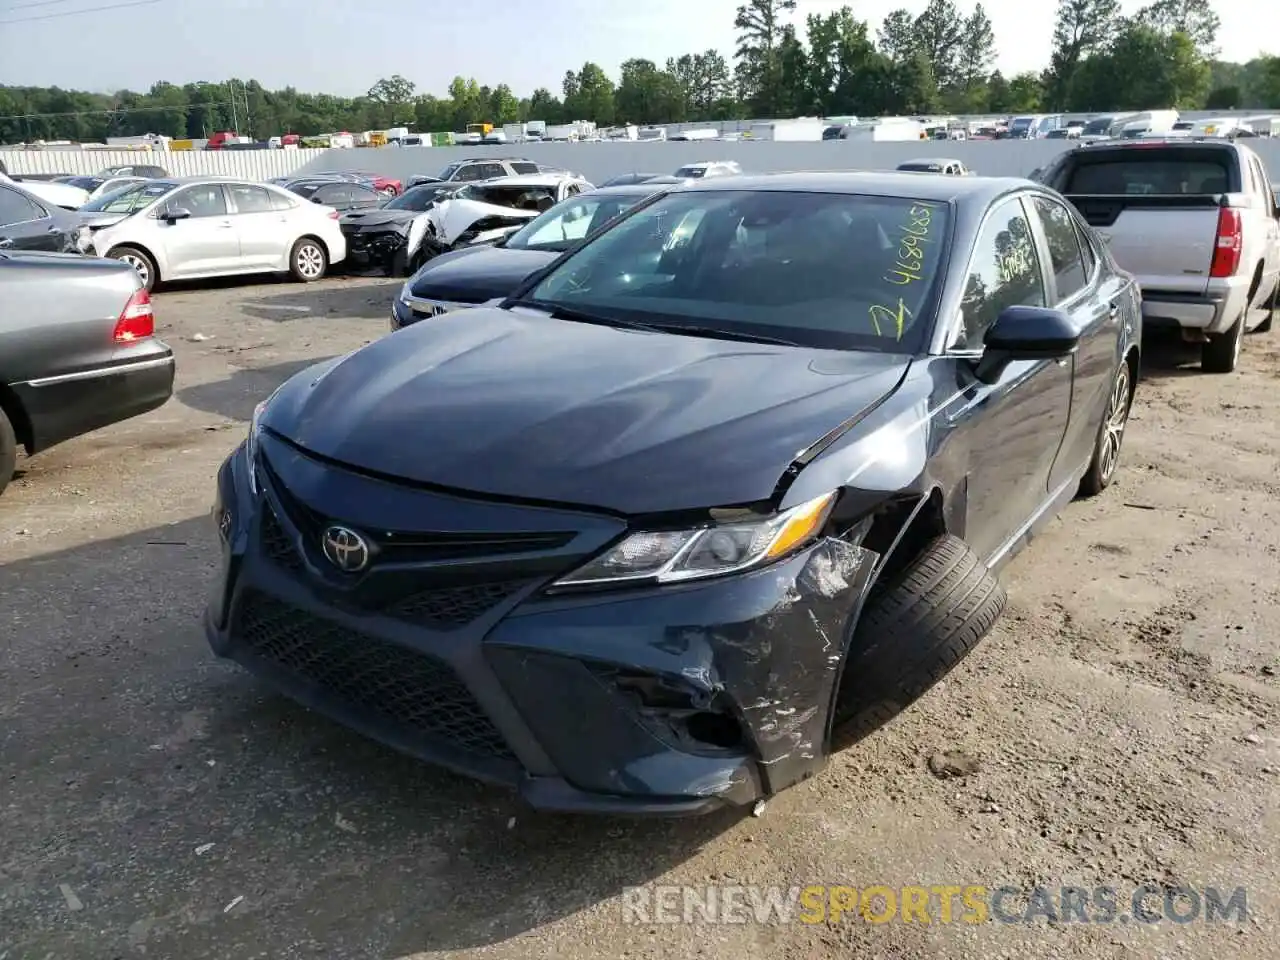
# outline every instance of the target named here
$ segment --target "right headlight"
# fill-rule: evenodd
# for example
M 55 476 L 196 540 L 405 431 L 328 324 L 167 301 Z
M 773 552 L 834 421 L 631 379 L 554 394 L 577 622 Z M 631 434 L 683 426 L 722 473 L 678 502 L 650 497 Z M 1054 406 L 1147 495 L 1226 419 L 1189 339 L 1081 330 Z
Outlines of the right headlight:
M 412 278 L 402 285 L 398 295 L 398 299 L 401 304 L 407 306 L 409 305 L 412 294 L 411 288 Z
M 249 482 L 250 492 L 255 495 L 258 493 L 258 488 L 256 472 L 258 447 L 258 442 L 261 429 L 261 417 L 266 408 L 268 401 L 264 400 L 255 406 L 251 419 L 248 433 L 245 443 L 245 454 L 247 462 L 247 474 Z
M 604 553 L 556 582 L 552 587 L 578 587 L 645 582 L 656 583 L 681 582 L 730 574 L 766 564 L 782 558 L 814 540 L 821 534 L 837 496 L 832 492 L 773 515 L 759 519 L 682 530 L 638 532 L 629 535 Z

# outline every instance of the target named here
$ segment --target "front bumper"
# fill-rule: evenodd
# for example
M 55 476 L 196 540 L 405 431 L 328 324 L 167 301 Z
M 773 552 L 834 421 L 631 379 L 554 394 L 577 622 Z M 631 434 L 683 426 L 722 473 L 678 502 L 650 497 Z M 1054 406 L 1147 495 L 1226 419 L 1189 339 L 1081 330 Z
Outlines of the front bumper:
M 515 788 L 535 809 L 681 816 L 747 804 L 809 777 L 825 765 L 829 715 L 848 634 L 869 583 L 874 555 L 841 541 L 824 540 L 771 567 L 723 580 L 604 594 L 547 597 L 544 585 L 618 537 L 626 527 L 618 520 L 558 510 L 466 500 L 376 482 L 314 462 L 266 436 L 262 448 L 270 465 L 257 496 L 249 495 L 243 446 L 219 469 L 216 515 L 222 534 L 222 563 L 204 620 L 214 653 L 231 658 L 306 705 L 406 753 L 474 777 Z M 306 500 L 304 515 L 365 530 L 385 530 L 387 518 L 422 531 L 573 529 L 576 535 L 563 547 L 508 561 L 524 573 L 492 572 L 508 581 L 481 603 L 453 595 L 450 625 L 407 614 L 403 599 L 384 604 L 393 577 L 402 593 L 441 576 L 440 562 L 374 564 L 355 582 L 337 577 L 288 503 L 295 497 Z M 505 563 L 489 556 L 471 572 Z
M 408 241 L 407 232 L 390 228 L 379 231 L 342 231 L 346 246 L 346 263 L 357 268 L 378 266 L 385 267 L 391 265 L 397 253 L 405 249 Z

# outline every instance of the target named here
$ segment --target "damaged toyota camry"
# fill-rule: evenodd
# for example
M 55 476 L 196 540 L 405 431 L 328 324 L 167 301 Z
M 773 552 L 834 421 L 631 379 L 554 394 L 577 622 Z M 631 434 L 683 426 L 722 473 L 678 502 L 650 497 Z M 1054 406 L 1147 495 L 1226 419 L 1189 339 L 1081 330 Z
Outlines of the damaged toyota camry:
M 1027 181 L 903 174 L 831 173 L 712 179 L 647 200 L 530 280 L 508 300 L 413 326 L 293 376 L 255 410 L 247 439 L 219 469 L 214 513 L 222 559 L 204 622 L 212 648 L 312 708 L 418 758 L 515 789 L 536 809 L 680 815 L 751 804 L 818 773 L 834 750 L 873 731 L 925 692 L 990 630 L 1006 603 L 996 572 L 1070 498 L 1101 492 L 1114 477 L 1136 378 L 1141 328 L 1138 289 L 1060 195 Z

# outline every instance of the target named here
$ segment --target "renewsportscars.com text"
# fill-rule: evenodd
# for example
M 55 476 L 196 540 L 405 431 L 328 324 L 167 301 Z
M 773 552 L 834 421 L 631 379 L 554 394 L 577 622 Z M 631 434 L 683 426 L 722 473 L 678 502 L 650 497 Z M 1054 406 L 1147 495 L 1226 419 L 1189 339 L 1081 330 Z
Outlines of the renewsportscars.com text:
M 652 885 L 626 888 L 621 896 L 622 922 L 652 924 L 747 923 L 764 924 L 864 922 L 868 923 L 977 924 L 992 922 L 1019 924 L 1036 922 L 1109 924 L 1208 923 L 1243 923 L 1249 918 L 1246 888 L 1140 886 L 1129 890 L 1106 886 L 1020 887 L 973 885 L 885 886 L 810 885 L 787 887 L 757 886 L 694 886 Z

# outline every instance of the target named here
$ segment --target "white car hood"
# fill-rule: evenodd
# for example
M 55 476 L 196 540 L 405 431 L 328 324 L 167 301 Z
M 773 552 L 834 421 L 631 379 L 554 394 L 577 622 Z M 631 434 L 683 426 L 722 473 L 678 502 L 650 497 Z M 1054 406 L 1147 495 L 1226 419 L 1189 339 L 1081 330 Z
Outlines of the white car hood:
M 451 245 L 457 241 L 458 237 L 477 221 L 488 216 L 501 216 L 531 220 L 539 216 L 539 211 L 519 210 L 509 207 L 470 200 L 458 198 L 442 201 L 426 212 L 435 228 L 437 237 L 446 245 Z

